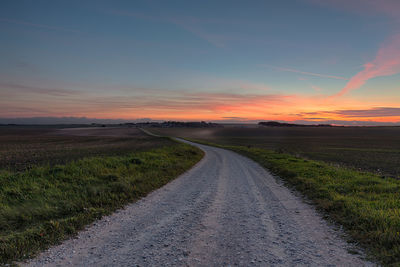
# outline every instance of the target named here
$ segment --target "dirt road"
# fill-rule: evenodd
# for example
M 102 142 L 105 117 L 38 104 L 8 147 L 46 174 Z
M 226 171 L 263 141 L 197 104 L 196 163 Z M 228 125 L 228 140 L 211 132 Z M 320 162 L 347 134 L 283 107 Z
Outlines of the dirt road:
M 204 159 L 192 169 L 185 174 L 139 201 L 98 222 L 79 234 L 78 238 L 72 239 L 45 252 L 27 264 L 34 266 L 53 265 L 96 266 L 166 266 L 170 265 L 187 266 L 222 266 L 237 265 L 242 266 L 301 265 L 324 266 L 362 266 L 371 264 L 360 259 L 358 255 L 347 253 L 348 244 L 339 237 L 340 233 L 327 224 L 312 208 L 281 185 L 266 171 L 253 161 L 227 150 L 195 144 L 206 152 Z

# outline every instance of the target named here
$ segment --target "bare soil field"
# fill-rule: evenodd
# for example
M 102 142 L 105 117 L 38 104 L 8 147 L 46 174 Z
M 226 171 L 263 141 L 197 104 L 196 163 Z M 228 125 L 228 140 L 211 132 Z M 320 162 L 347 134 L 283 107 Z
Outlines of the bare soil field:
M 135 128 L 110 127 L 102 128 L 61 129 L 56 127 L 16 127 L 0 127 L 0 265 L 31 257 L 36 253 L 72 236 L 97 219 L 145 196 L 150 192 L 164 185 L 189 169 L 202 158 L 203 154 L 200 150 L 188 145 L 176 142 L 168 138 L 150 136 Z
M 386 177 L 400 178 L 400 127 L 256 127 L 252 127 L 237 125 L 232 125 L 222 128 L 205 128 L 201 129 L 185 128 L 152 129 L 153 132 L 165 135 L 194 139 L 226 145 L 236 145 L 263 148 L 316 160 L 320 160 L 342 166 L 350 167 L 360 170 L 370 171 Z
M 131 152 L 137 151 L 141 151 L 166 145 L 172 145 L 175 143 L 167 139 L 154 138 L 144 133 L 137 128 L 109 127 L 102 128 L 98 127 L 84 128 L 66 128 L 35 126 L 0 126 L 0 169 L 6 169 L 12 171 L 22 171 L 38 165 L 51 165 L 60 164 L 90 156 L 121 155 Z

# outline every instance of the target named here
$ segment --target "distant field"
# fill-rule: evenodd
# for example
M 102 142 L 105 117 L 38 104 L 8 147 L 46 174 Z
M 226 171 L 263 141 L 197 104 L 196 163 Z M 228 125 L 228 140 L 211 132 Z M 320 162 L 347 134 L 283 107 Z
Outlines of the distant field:
M 134 128 L 77 128 L 63 129 L 40 127 L 1 127 L 0 132 L 0 265 L 28 257 L 74 234 L 88 224 L 106 214 L 110 213 L 128 203 L 133 201 L 162 186 L 188 169 L 202 158 L 203 153 L 197 148 L 164 138 L 150 136 Z
M 177 136 L 217 143 L 224 145 L 236 145 L 256 147 L 287 153 L 309 159 L 320 160 L 327 162 L 350 167 L 361 170 L 371 171 L 380 175 L 400 178 L 400 127 L 336 127 L 332 128 L 328 127 L 315 128 L 301 127 L 251 127 L 253 128 L 234 126 L 230 126 L 223 128 L 180 128 L 152 129 L 153 132 L 157 132 L 165 135 Z
M 106 128 L 93 127 L 89 128 L 72 128 L 64 129 L 52 127 L 38 126 L 0 126 L 0 169 L 7 169 L 13 171 L 22 171 L 33 166 L 51 164 L 49 165 L 62 164 L 74 160 L 90 156 L 121 155 L 135 151 L 141 151 L 166 145 L 176 144 L 170 140 L 151 137 L 136 128 L 118 128 L 114 127 Z

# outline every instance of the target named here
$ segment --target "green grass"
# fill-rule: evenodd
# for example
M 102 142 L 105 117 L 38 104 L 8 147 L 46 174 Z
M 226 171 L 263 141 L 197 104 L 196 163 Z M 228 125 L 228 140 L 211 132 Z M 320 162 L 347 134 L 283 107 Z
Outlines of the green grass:
M 119 156 L 90 157 L 68 162 L 64 165 L 48 166 L 37 166 L 22 172 L 0 171 L 0 263 L 5 263 L 31 256 L 38 252 L 75 234 L 86 225 L 106 214 L 110 213 L 126 204 L 144 196 L 151 191 L 162 186 L 188 169 L 201 159 L 203 153 L 198 149 L 185 144 L 176 143 L 147 151 L 134 152 Z
M 189 128 L 178 128 L 152 129 L 153 132 L 163 135 L 195 139 L 219 144 L 257 147 L 302 157 L 314 160 L 323 161 L 346 167 L 350 167 L 360 170 L 372 172 L 382 176 L 400 178 L 400 127 L 286 127 L 271 127 L 243 126 L 238 125 L 234 126 L 227 126 L 223 128 L 205 128 L 201 129 Z
M 317 207 L 327 213 L 331 219 L 344 226 L 347 231 L 355 241 L 362 245 L 373 258 L 386 265 L 400 265 L 400 181 L 392 178 L 382 178 L 376 174 L 340 167 L 336 167 L 326 163 L 312 160 L 308 160 L 287 154 L 275 152 L 271 150 L 241 146 L 233 146 L 210 144 L 212 145 L 233 150 L 254 160 L 281 178 L 290 186 L 301 192 L 315 203 Z M 203 141 L 196 141 L 200 143 L 211 144 Z
M 136 151 L 143 151 L 167 145 L 174 145 L 174 142 L 168 139 L 149 136 L 136 128 L 120 127 L 113 127 L 101 128 L 97 127 L 60 129 L 48 126 L 44 127 L 36 126 L 0 126 L 0 169 L 6 169 L 12 171 L 24 171 L 33 167 L 44 165 L 51 165 L 64 164 L 68 162 L 86 157 L 124 155 Z

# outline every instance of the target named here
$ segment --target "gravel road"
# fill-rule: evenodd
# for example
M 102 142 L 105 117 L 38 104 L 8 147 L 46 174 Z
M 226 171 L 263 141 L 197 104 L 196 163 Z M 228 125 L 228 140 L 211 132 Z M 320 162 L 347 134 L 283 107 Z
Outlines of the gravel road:
M 194 144 L 206 152 L 205 156 L 195 167 L 167 185 L 153 192 L 146 197 L 93 224 L 75 238 L 67 241 L 44 252 L 26 264 L 32 266 L 167 266 L 171 265 L 184 266 L 280 266 L 306 265 L 317 266 L 361 266 L 373 265 L 346 251 L 351 247 L 340 237 L 341 233 L 322 219 L 314 209 L 292 193 L 261 167 L 251 160 L 233 152 L 218 148 Z

